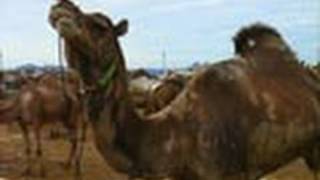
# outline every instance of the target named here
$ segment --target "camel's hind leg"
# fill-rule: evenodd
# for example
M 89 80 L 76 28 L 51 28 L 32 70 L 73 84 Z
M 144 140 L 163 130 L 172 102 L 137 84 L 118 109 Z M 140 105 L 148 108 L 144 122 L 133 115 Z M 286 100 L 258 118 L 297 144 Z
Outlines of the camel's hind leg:
M 36 125 L 35 128 L 36 147 L 36 153 L 37 159 L 39 163 L 40 169 L 40 175 L 41 177 L 45 177 L 46 175 L 45 165 L 43 157 L 43 152 L 41 138 L 41 125 Z
M 69 124 L 65 124 L 66 129 L 68 130 L 69 138 L 71 145 L 71 147 L 68 158 L 66 162 L 66 165 L 69 169 L 69 167 L 73 166 L 73 164 L 75 157 L 78 145 L 78 139 L 77 130 L 75 126 Z
M 84 121 L 84 119 L 79 113 L 76 108 L 72 108 L 71 112 L 69 115 L 69 119 L 68 117 L 66 121 L 63 121 L 65 127 L 68 131 L 69 136 L 71 145 L 71 147 L 69 155 L 67 162 L 67 167 L 75 166 L 75 170 L 76 176 L 80 176 L 80 159 L 82 155 L 83 142 L 81 142 L 85 140 L 85 130 L 87 125 Z M 80 131 L 81 133 L 81 141 L 79 145 L 79 141 Z M 83 128 L 81 132 L 80 127 Z
M 23 122 L 22 123 L 20 120 L 19 125 L 22 131 L 24 140 L 25 142 L 25 147 L 26 163 L 26 168 L 24 172 L 24 175 L 28 176 L 31 175 L 31 143 L 30 139 L 29 132 L 27 125 Z

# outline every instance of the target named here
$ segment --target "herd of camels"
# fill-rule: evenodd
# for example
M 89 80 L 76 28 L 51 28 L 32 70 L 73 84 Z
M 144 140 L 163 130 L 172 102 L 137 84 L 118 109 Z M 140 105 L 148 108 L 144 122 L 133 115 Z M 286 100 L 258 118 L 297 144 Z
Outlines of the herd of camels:
M 51 25 L 65 42 L 65 55 L 70 69 L 63 80 L 52 75 L 44 75 L 35 81 L 27 82 L 13 99 L 0 100 L 0 123 L 15 121 L 20 125 L 25 139 L 27 161 L 31 154 L 31 140 L 28 135 L 31 128 L 34 132 L 36 139 L 36 154 L 42 164 L 41 128 L 46 123 L 61 122 L 68 131 L 71 144 L 70 156 L 67 160 L 67 165 L 74 165 L 80 172 L 80 160 L 82 155 L 87 125 L 91 125 L 94 136 L 95 146 L 106 162 L 118 172 L 127 174 L 129 179 L 141 178 L 148 179 L 157 179 L 170 178 L 176 180 L 256 180 L 300 157 L 304 159 L 309 168 L 315 172 L 320 171 L 320 74 L 318 69 L 304 66 L 279 32 L 270 26 L 260 23 L 253 24 L 240 29 L 233 38 L 235 51 L 234 57 L 200 69 L 187 78 L 172 74 L 162 80 L 162 84 L 152 91 L 142 95 L 147 98 L 144 104 L 145 111 L 141 113 L 130 89 L 130 80 L 126 66 L 126 62 L 118 39 L 127 33 L 129 24 L 127 20 L 122 20 L 116 24 L 106 15 L 99 13 L 85 13 L 79 7 L 69 0 L 60 0 L 50 9 L 49 20 Z M 45 173 L 44 165 L 41 171 Z M 27 168 L 27 173 L 31 170 Z

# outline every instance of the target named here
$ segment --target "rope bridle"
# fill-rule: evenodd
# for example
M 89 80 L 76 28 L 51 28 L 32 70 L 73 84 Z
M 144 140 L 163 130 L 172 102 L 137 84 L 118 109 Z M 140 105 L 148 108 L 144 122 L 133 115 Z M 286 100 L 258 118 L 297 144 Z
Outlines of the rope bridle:
M 111 83 L 113 78 L 115 74 L 117 69 L 117 65 L 115 61 L 112 61 L 110 65 L 108 66 L 103 75 L 98 81 L 98 87 L 101 89 L 109 90 L 110 86 L 111 88 Z
M 96 85 L 86 86 L 84 89 L 83 95 L 84 94 L 91 93 L 97 91 L 101 91 L 101 90 L 105 91 L 109 91 L 113 79 L 117 71 L 117 62 L 115 61 L 110 62 L 112 63 L 107 63 L 103 68 L 105 69 L 103 74 L 102 74 L 101 78 L 99 78 Z M 61 36 L 59 34 L 58 39 L 58 57 L 59 67 L 61 74 L 60 79 L 61 77 L 62 87 L 63 92 L 66 96 L 66 73 L 65 69 L 63 65 L 63 49 L 62 51 L 63 45 L 63 41 Z M 83 68 L 87 68 L 89 67 L 85 67 Z
M 66 73 L 65 69 L 63 65 L 63 49 L 62 51 L 63 45 L 63 41 L 60 35 L 58 37 L 58 59 L 60 75 L 61 85 L 62 83 L 62 89 L 64 96 L 65 100 L 66 98 L 66 93 L 67 95 L 66 90 Z

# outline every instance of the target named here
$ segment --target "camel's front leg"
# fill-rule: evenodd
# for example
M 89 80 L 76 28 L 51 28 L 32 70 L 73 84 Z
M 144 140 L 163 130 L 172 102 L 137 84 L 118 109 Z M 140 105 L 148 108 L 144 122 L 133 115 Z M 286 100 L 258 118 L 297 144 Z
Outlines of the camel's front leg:
M 75 161 L 76 170 L 76 174 L 79 175 L 81 174 L 81 160 L 83 155 L 84 147 L 86 139 L 86 135 L 88 123 L 89 122 L 85 119 L 81 119 L 81 126 L 82 124 L 81 130 L 81 134 L 79 148 L 78 154 L 75 160 L 76 162 Z
M 69 116 L 72 116 L 71 119 L 66 120 L 68 121 L 64 121 L 64 125 L 65 127 L 68 131 L 69 140 L 71 145 L 70 152 L 69 150 L 69 155 L 66 162 L 66 167 L 69 168 L 77 164 L 73 164 L 76 163 L 77 154 L 78 146 L 78 139 L 79 141 L 78 134 L 78 122 L 73 119 L 75 118 L 72 118 L 76 116 L 72 115 L 73 113 Z
M 304 159 L 309 169 L 313 172 L 314 178 L 314 180 L 320 180 L 320 142 L 316 142 L 316 145 L 308 152 L 304 155 Z

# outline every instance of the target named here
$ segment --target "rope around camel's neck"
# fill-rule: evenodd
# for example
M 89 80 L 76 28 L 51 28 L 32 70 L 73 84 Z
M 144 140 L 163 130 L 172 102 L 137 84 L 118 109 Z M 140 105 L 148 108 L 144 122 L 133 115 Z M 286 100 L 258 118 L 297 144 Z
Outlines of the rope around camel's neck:
M 105 106 L 114 107 L 115 105 L 120 106 L 126 99 L 127 86 L 126 81 L 125 74 L 123 74 L 121 64 L 116 58 L 103 60 L 102 62 L 107 62 L 99 68 L 101 72 L 99 73 L 99 77 L 95 80 L 89 100 L 90 115 L 94 120 L 98 120 L 101 118 L 99 114 L 103 110 Z M 87 65 L 81 69 L 87 69 Z M 116 113 L 115 111 L 111 113 Z

